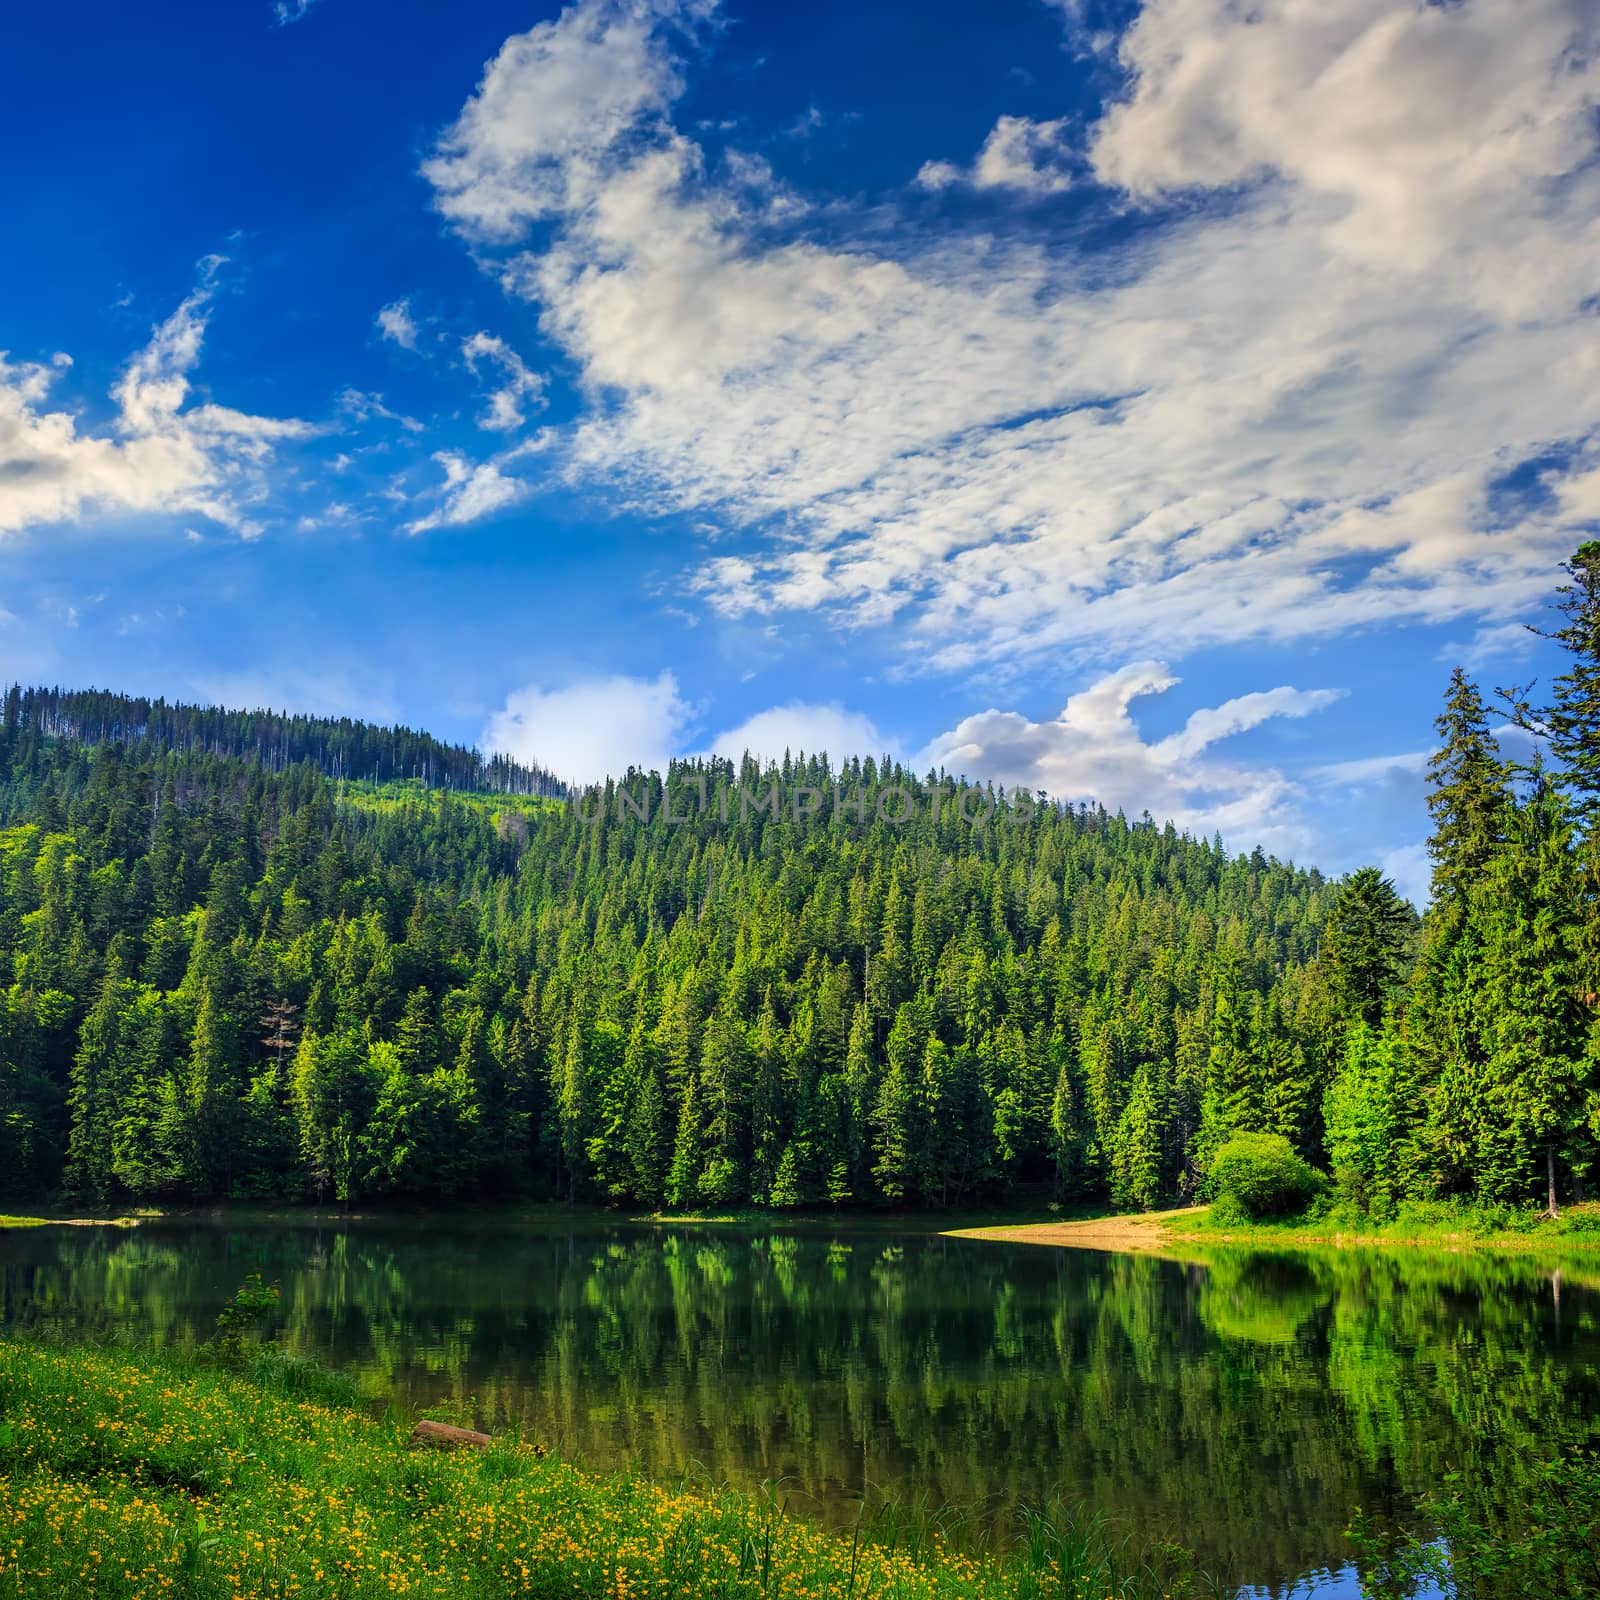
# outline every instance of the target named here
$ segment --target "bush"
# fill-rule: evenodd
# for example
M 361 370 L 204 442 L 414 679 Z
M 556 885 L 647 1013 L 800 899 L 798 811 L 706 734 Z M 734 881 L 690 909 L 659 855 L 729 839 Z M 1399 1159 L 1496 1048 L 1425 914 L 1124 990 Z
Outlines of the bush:
M 1600 1232 L 1600 1205 L 1589 1203 L 1570 1207 L 1562 1211 L 1556 1223 L 1556 1231 L 1563 1234 L 1593 1235 Z
M 1251 1220 L 1284 1215 L 1302 1210 L 1326 1188 L 1326 1179 L 1296 1152 L 1288 1140 L 1280 1135 L 1236 1134 L 1216 1154 L 1209 1169 L 1208 1184 L 1223 1220 L 1241 1215 Z

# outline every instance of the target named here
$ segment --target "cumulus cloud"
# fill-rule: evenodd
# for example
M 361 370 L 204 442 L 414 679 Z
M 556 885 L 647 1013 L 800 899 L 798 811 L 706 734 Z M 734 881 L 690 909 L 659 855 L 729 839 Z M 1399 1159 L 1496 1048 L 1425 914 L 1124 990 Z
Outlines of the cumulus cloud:
M 1100 125 L 1091 153 L 1099 176 L 1139 197 L 1281 179 L 1317 218 L 1323 238 L 1354 260 L 1383 270 L 1446 272 L 1454 292 L 1493 308 L 1540 313 L 1552 300 L 1569 310 L 1595 285 L 1573 250 L 1594 241 L 1600 174 L 1587 170 L 1596 149 L 1595 110 L 1600 99 L 1595 8 L 1584 0 L 1534 0 L 1514 8 L 1473 0 L 1458 5 L 1394 4 L 1392 0 L 1280 0 L 1247 9 L 1230 0 L 1148 0 L 1119 52 L 1134 88 Z M 1555 259 L 1537 259 L 1528 249 L 1529 235 L 1564 245 Z
M 964 183 L 980 189 L 1000 189 L 1042 195 L 1059 193 L 1071 187 L 1073 179 L 1063 164 L 1068 155 L 1066 119 L 1040 122 L 1025 117 L 1001 116 L 969 169 L 943 160 L 924 163 L 915 180 L 920 186 L 936 190 Z
M 391 302 L 380 309 L 375 318 L 376 324 L 384 338 L 408 350 L 416 351 L 420 331 L 411 310 L 409 297 Z
M 897 754 L 897 747 L 879 731 L 871 718 L 835 703 L 790 702 L 763 710 L 714 738 L 710 752 L 737 762 L 746 752 L 762 760 L 781 760 L 784 754 L 827 754 L 835 763 L 854 755 L 877 757 L 885 753 Z
M 682 89 L 681 69 L 665 43 L 671 32 L 712 14 L 715 0 L 581 0 L 558 17 L 508 39 L 487 70 L 478 89 L 422 171 L 436 188 L 442 212 L 465 230 L 487 240 L 516 240 L 531 222 L 560 213 L 592 192 L 615 145 L 645 118 L 663 114 Z
M 1311 768 L 1296 778 L 1262 761 L 1229 760 L 1217 750 L 1226 740 L 1277 719 L 1310 717 L 1338 699 L 1341 691 L 1287 687 L 1248 693 L 1193 712 L 1176 732 L 1148 740 L 1133 715 L 1136 702 L 1172 688 L 1180 681 L 1162 662 L 1136 662 L 1088 683 L 1053 719 L 1034 721 L 1016 712 L 993 709 L 967 717 L 914 752 L 883 733 L 869 716 L 840 704 L 794 701 L 770 707 L 709 738 L 695 731 L 701 719 L 667 670 L 654 678 L 623 675 L 588 676 L 554 687 L 534 685 L 515 691 L 485 725 L 483 747 L 541 765 L 580 783 L 620 776 L 631 767 L 664 772 L 673 759 L 699 750 L 736 761 L 748 754 L 769 762 L 788 754 L 827 755 L 836 766 L 851 755 L 891 756 L 919 772 L 934 771 L 1138 815 L 1145 811 L 1200 836 L 1220 832 L 1231 849 L 1264 848 L 1341 869 L 1392 856 L 1396 817 L 1417 811 L 1426 751 Z M 1329 828 L 1329 818 L 1348 803 L 1374 826 Z M 1419 893 L 1417 874 L 1406 867 L 1405 892 Z
M 1090 255 L 1027 234 L 898 236 L 885 248 L 875 220 L 820 244 L 801 200 L 736 182 L 671 121 L 690 37 L 711 6 L 584 0 L 506 43 L 425 169 L 441 209 L 575 363 L 591 406 L 565 440 L 564 470 L 628 498 L 748 533 L 740 554 L 704 558 L 691 586 L 728 615 L 821 609 L 858 625 L 897 618 L 919 661 L 941 669 L 1041 655 L 1114 655 L 1153 635 L 1171 652 L 1238 638 L 1290 639 L 1386 622 L 1506 621 L 1544 592 L 1590 490 L 1553 471 L 1545 504 L 1506 509 L 1493 487 L 1511 466 L 1600 433 L 1600 321 L 1592 312 L 1600 220 L 1594 108 L 1600 96 L 1600 13 L 1580 0 L 1395 6 L 1388 0 L 1269 0 L 1246 11 L 1227 0 L 1148 0 L 1119 43 L 1124 90 L 1079 155 L 1114 207 L 1146 207 L 1146 226 Z M 1042 123 L 986 140 L 990 173 L 1018 172 Z
M 1600 465 L 1587 470 L 1574 473 L 1556 486 L 1563 521 L 1572 524 L 1600 524 Z
M 502 378 L 501 384 L 490 393 L 487 409 L 479 419 L 479 427 L 491 431 L 512 431 L 523 425 L 528 405 L 542 405 L 543 378 L 529 370 L 518 354 L 503 339 L 479 331 L 462 342 L 462 355 L 475 375 L 479 372 L 481 363 L 488 363 L 498 368 Z
M 929 766 L 1074 803 L 1086 801 L 1137 814 L 1144 812 L 1200 835 L 1218 831 L 1235 844 L 1260 842 L 1287 855 L 1305 850 L 1315 834 L 1297 807 L 1298 787 L 1273 767 L 1229 763 L 1213 754 L 1215 744 L 1277 717 L 1306 717 L 1339 699 L 1339 690 L 1281 688 L 1244 695 L 1193 713 L 1178 732 L 1147 742 L 1130 710 L 1138 699 L 1162 693 L 1181 681 L 1160 662 L 1146 661 L 1127 665 L 1072 696 L 1056 719 L 1034 722 L 1016 712 L 989 710 L 966 718 L 930 743 L 922 758 Z
M 152 331 L 149 343 L 131 358 L 110 392 L 117 412 L 107 427 L 81 430 L 78 417 L 66 409 L 49 409 L 49 394 L 71 366 L 69 357 L 59 354 L 47 362 L 10 363 L 0 352 L 0 536 L 32 525 L 59 523 L 95 514 L 199 513 L 248 536 L 259 529 L 240 509 L 259 489 L 258 470 L 281 442 L 309 437 L 318 430 L 305 421 L 254 416 L 210 402 L 190 406 L 190 375 L 198 363 L 209 316 L 210 288 L 203 285 Z
M 588 676 L 559 687 L 528 686 L 509 694 L 505 706 L 490 717 L 481 739 L 484 749 L 543 767 L 568 780 L 585 783 L 624 774 L 630 766 L 662 772 L 679 749 L 680 735 L 691 719 L 692 709 L 681 697 L 675 675 L 667 671 L 652 679 L 619 675 Z

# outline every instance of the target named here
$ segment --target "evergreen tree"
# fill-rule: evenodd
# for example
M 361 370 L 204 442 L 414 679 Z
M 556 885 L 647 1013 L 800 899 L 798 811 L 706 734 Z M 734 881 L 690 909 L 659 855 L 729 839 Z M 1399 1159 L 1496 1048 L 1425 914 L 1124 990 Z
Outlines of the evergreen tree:
M 1510 697 L 1517 720 L 1546 736 L 1557 766 L 1560 782 L 1575 815 L 1586 824 L 1600 809 L 1600 540 L 1584 543 L 1563 568 L 1571 582 L 1559 587 L 1556 608 L 1565 619 L 1562 626 L 1548 631 L 1534 630 L 1563 647 L 1570 657 L 1569 669 L 1555 681 L 1553 703 L 1531 714 L 1524 695 L 1513 691 Z
M 1434 825 L 1427 845 L 1433 862 L 1432 895 L 1436 909 L 1455 908 L 1479 881 L 1498 843 L 1503 839 L 1508 798 L 1505 769 L 1490 733 L 1481 698 L 1475 686 L 1458 666 L 1452 673 L 1444 707 L 1435 724 L 1441 743 L 1428 765 L 1428 806 Z
M 1415 912 L 1399 896 L 1392 883 L 1372 866 L 1355 871 L 1341 888 L 1330 915 L 1323 949 L 1331 984 L 1348 1014 L 1372 1026 L 1379 1021 L 1386 1005 L 1395 994 L 1407 964 L 1417 922 Z

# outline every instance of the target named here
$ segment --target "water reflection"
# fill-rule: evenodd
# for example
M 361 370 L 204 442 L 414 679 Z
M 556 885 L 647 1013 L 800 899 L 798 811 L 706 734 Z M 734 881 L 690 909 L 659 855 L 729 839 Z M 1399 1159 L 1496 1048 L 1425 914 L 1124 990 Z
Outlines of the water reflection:
M 1527 1447 L 1594 1424 L 1600 1349 L 1595 1271 L 1473 1256 L 1289 1255 L 1226 1250 L 1186 1263 L 914 1236 L 804 1234 L 592 1225 L 557 1229 L 438 1220 L 334 1225 L 161 1222 L 130 1231 L 43 1229 L 0 1237 L 0 1313 L 6 1326 L 187 1343 L 207 1334 L 221 1302 L 251 1268 L 282 1282 L 282 1342 L 362 1374 L 409 1406 L 451 1397 L 493 1430 L 513 1424 L 598 1466 L 628 1463 L 658 1474 L 786 1482 L 794 1503 L 845 1520 L 865 1489 L 998 1509 L 1057 1495 L 1116 1514 L 1142 1534 L 1174 1536 L 1235 1582 L 1276 1586 L 1347 1560 L 1343 1531 L 1353 1506 L 1398 1507 L 1453 1466 L 1512 1476 Z

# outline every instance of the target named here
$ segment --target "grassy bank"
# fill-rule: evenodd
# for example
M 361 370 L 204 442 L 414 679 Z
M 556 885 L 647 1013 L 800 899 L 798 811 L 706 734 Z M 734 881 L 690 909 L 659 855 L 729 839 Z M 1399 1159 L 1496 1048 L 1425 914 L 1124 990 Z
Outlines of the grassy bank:
M 257 1597 L 530 1596 L 558 1600 L 648 1600 L 652 1597 L 894 1597 L 898 1600 L 1151 1599 L 1209 1592 L 1173 1566 L 1130 1566 L 1095 1525 L 1040 1516 L 1020 1521 L 1016 1544 L 996 1553 L 949 1550 L 923 1526 L 885 1524 L 878 1539 L 839 1538 L 788 1514 L 775 1497 L 672 1489 L 637 1477 L 589 1475 L 515 1438 L 456 1455 L 408 1451 L 406 1419 L 372 1417 L 339 1383 L 268 1351 L 250 1358 L 242 1375 L 176 1356 L 0 1343 L 0 1597 Z
M 1081 1219 L 946 1230 L 956 1237 L 1125 1252 L 1178 1253 L 1197 1243 L 1288 1247 L 1383 1248 L 1411 1247 L 1600 1254 L 1600 1203 L 1571 1207 L 1555 1218 L 1531 1211 L 1440 1202 L 1403 1203 L 1391 1218 L 1377 1218 L 1356 1208 L 1334 1205 L 1284 1219 L 1242 1222 L 1217 1216 L 1209 1206 Z
M 1301 1216 L 1250 1222 L 1224 1219 L 1209 1211 L 1196 1214 L 1189 1226 L 1168 1228 L 1170 1237 L 1258 1245 L 1421 1246 L 1437 1249 L 1551 1250 L 1561 1252 L 1600 1251 L 1600 1203 L 1570 1207 L 1554 1218 L 1530 1209 L 1472 1205 L 1447 1201 L 1403 1202 L 1390 1217 L 1378 1217 L 1342 1203 L 1315 1207 Z

